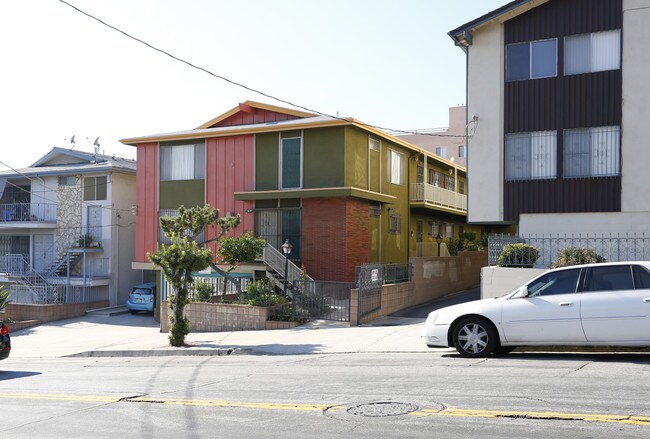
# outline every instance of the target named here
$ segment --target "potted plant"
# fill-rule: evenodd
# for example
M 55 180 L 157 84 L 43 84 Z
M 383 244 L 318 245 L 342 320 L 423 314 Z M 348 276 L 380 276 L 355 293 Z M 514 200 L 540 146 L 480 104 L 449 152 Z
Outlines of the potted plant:
M 90 247 L 91 243 L 95 242 L 94 241 L 94 237 L 91 234 L 87 232 L 87 233 L 81 235 L 78 239 L 77 243 L 79 248 L 85 248 Z

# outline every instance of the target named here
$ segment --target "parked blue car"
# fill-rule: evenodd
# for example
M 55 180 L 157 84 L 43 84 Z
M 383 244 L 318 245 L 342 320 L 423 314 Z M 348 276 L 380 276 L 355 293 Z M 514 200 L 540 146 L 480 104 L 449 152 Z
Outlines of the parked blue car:
M 153 312 L 155 307 L 156 299 L 156 284 L 152 282 L 134 286 L 125 305 L 133 315 L 141 311 Z

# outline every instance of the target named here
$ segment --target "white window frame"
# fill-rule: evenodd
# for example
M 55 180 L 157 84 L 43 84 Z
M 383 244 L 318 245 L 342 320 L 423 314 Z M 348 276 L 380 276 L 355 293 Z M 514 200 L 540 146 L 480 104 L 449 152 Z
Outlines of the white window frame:
M 621 66 L 621 29 L 610 30 L 597 32 L 571 35 L 564 37 L 564 57 L 565 55 L 564 75 L 567 76 L 605 71 L 620 70 Z M 584 37 L 589 35 L 589 68 L 585 71 L 579 71 L 568 73 L 567 70 L 569 52 L 567 48 L 567 40 L 578 37 Z M 595 46 L 594 41 L 597 36 L 606 34 L 617 34 L 617 50 L 615 54 L 616 64 L 615 66 L 604 68 L 594 68 L 594 54 Z
M 523 133 L 514 133 L 506 134 L 504 143 L 505 167 L 505 181 L 537 180 L 557 178 L 557 131 L 548 131 L 542 131 Z M 527 156 L 528 169 L 523 169 L 526 175 L 512 175 L 518 168 L 512 168 L 508 158 L 515 157 L 515 153 L 509 150 L 514 145 L 508 143 L 509 138 L 513 138 L 515 136 L 522 138 L 528 137 L 527 151 L 521 156 Z M 536 156 L 538 158 L 543 154 L 548 155 L 547 162 L 545 166 L 543 161 L 535 160 Z M 542 139 L 553 139 L 548 145 L 538 142 Z
M 207 155 L 205 142 L 200 142 L 194 143 L 172 145 L 161 145 L 159 148 L 159 165 L 160 181 L 176 181 L 199 180 L 205 180 Z M 173 164 L 175 163 L 174 156 L 175 148 L 177 154 L 181 149 L 185 148 L 189 149 L 191 146 L 192 150 L 192 160 L 191 158 L 192 166 L 191 178 L 183 178 L 190 176 L 180 174 L 177 168 L 174 168 Z M 172 165 L 171 171 L 171 175 L 163 175 L 165 170 L 163 168 L 163 150 L 171 150 L 170 164 Z M 197 175 L 197 146 L 202 146 L 203 154 L 203 159 L 201 171 L 202 175 Z
M 279 163 L 278 182 L 278 186 L 280 190 L 289 190 L 302 189 L 303 185 L 303 179 L 304 151 L 303 130 L 300 131 L 300 136 L 282 137 L 282 133 L 279 133 L 279 144 L 278 148 Z M 300 167 L 299 186 L 284 186 L 283 177 L 283 140 L 290 140 L 293 139 L 300 139 L 300 156 L 299 160 L 300 162 L 299 169 Z
M 387 170 L 388 182 L 392 184 L 400 185 L 404 184 L 405 164 L 405 155 L 402 153 L 393 149 L 389 148 L 387 156 Z M 397 168 L 394 163 L 395 158 L 399 158 L 399 163 Z
M 564 138 L 566 139 L 568 133 L 577 132 L 586 132 L 588 137 L 589 153 L 580 155 L 588 157 L 589 171 L 585 174 L 581 173 L 568 175 L 567 170 L 570 166 L 566 166 L 570 159 L 567 153 L 568 148 L 565 142 L 564 149 L 564 179 L 583 178 L 612 177 L 621 175 L 620 162 L 620 126 L 604 126 L 602 127 L 592 127 L 577 129 L 570 129 L 564 130 Z M 599 158 L 599 156 L 607 155 L 605 165 Z M 602 141 L 613 140 L 612 144 L 604 144 Z M 605 172 L 601 171 L 605 168 Z
M 506 59 L 506 73 L 505 71 L 506 82 L 510 82 L 546 78 L 557 77 L 558 73 L 558 38 L 548 38 L 546 39 L 534 40 L 532 41 L 507 44 L 505 53 Z M 555 74 L 551 75 L 543 76 L 533 76 L 533 43 L 545 42 L 546 41 L 555 41 L 555 67 L 554 65 Z M 522 45 L 527 43 L 529 47 L 528 55 L 529 53 L 529 63 L 528 78 L 508 79 L 508 62 L 507 58 L 508 54 L 508 46 Z

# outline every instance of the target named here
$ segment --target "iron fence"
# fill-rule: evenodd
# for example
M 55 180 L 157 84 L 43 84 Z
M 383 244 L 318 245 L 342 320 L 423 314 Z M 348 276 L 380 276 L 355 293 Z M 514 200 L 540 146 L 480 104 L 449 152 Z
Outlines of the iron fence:
M 383 284 L 392 284 L 396 283 L 407 282 L 412 279 L 412 264 L 408 263 L 406 264 L 385 264 L 381 266 L 382 270 L 382 280 Z
M 533 246 L 539 253 L 534 261 L 535 252 L 523 253 L 524 257 L 502 262 L 502 266 L 529 265 L 540 267 L 550 267 L 557 259 L 558 252 L 567 248 L 581 248 L 590 249 L 610 262 L 640 260 L 650 259 L 650 237 L 643 234 L 603 234 L 599 235 L 581 234 L 536 234 L 519 236 L 507 235 L 489 235 L 488 240 L 488 265 L 496 265 L 503 248 L 506 244 L 523 243 Z
M 109 300 L 108 291 L 108 287 L 102 286 L 85 287 L 81 286 L 51 285 L 28 285 L 15 284 L 10 286 L 10 300 L 16 304 L 65 304 L 82 303 L 98 301 Z
M 350 303 L 351 291 L 355 285 L 348 282 L 336 282 L 305 280 L 299 280 L 295 281 L 291 281 L 295 311 L 295 316 L 310 320 L 326 320 L 350 322 Z

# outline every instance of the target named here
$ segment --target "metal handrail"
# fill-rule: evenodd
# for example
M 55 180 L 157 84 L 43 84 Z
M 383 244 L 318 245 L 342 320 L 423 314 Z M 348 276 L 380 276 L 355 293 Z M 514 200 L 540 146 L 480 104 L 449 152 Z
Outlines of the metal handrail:
M 56 221 L 56 209 L 57 205 L 52 203 L 7 203 L 5 204 L 0 204 L 0 221 L 7 222 L 11 222 Z
M 285 275 L 284 269 L 285 263 L 285 256 L 274 247 L 267 243 L 264 248 L 263 255 L 263 262 L 275 271 L 284 277 Z M 300 268 L 289 259 L 287 266 L 286 280 L 292 279 L 295 280 L 299 279 L 314 280 L 300 269 Z

